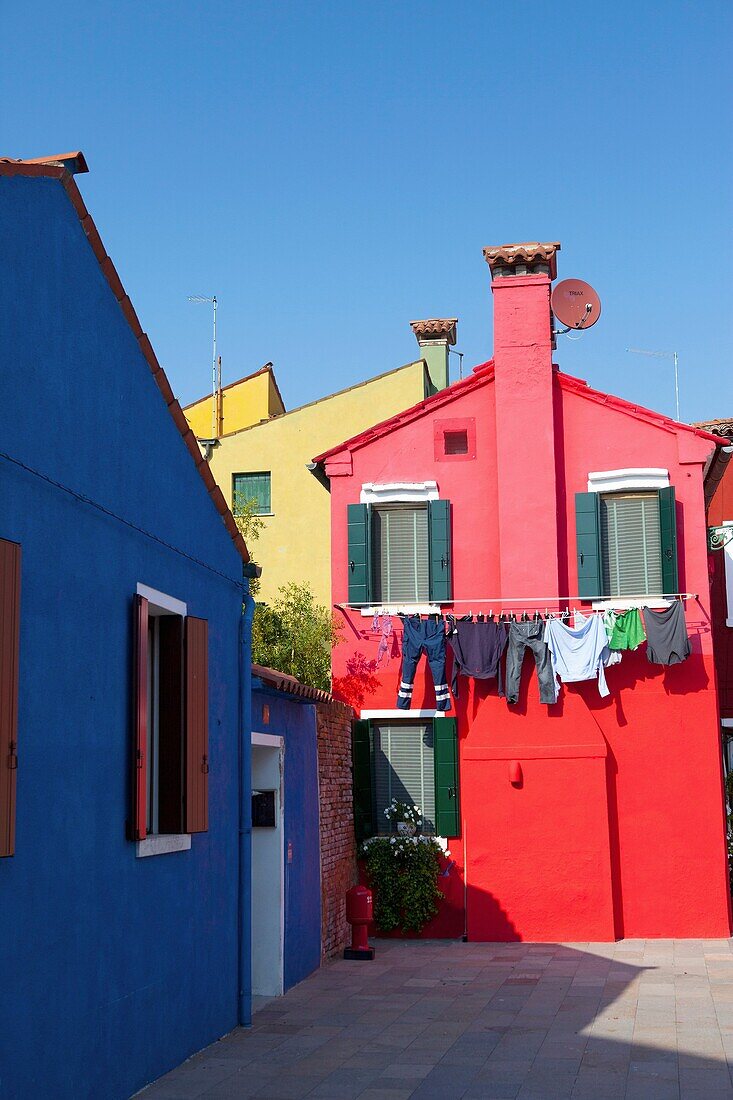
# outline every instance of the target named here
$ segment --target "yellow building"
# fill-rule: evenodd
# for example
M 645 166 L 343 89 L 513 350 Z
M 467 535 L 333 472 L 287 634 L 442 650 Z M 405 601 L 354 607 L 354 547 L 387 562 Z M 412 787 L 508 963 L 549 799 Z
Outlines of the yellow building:
M 272 365 L 268 363 L 256 372 L 220 389 L 217 403 L 211 394 L 186 407 L 183 411 L 194 434 L 200 439 L 212 439 L 268 419 L 286 412 L 275 378 Z
M 250 546 L 252 556 L 263 568 L 258 600 L 273 601 L 280 587 L 291 582 L 308 583 L 320 605 L 331 606 L 330 493 L 307 469 L 312 457 L 376 423 L 414 405 L 448 383 L 448 346 L 455 342 L 455 320 L 412 323 L 424 358 L 290 411 L 285 411 L 270 366 L 222 391 L 224 395 L 224 431 L 213 445 L 206 446 L 211 471 L 236 516 L 237 500 L 256 499 L 265 524 L 257 541 Z M 209 395 L 183 410 L 199 440 L 212 440 L 212 399 Z M 252 383 L 267 377 L 267 388 L 260 393 L 255 398 Z M 243 423 L 233 426 L 237 415 L 243 416 Z M 240 389 L 248 390 L 247 398 L 240 398 Z

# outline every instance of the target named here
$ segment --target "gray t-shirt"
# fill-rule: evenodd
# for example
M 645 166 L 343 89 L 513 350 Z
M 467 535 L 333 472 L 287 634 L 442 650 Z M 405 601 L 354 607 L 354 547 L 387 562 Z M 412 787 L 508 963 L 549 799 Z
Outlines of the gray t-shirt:
M 675 599 L 669 607 L 661 611 L 650 610 L 647 606 L 643 608 L 644 624 L 647 636 L 647 659 L 652 663 L 669 666 L 681 663 L 689 656 L 691 649 L 686 627 L 683 602 Z

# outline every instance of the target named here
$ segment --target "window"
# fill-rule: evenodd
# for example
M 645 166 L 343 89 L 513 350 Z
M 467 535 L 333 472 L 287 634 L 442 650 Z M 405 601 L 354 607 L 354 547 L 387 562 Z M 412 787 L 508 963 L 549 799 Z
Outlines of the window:
M 395 504 L 374 506 L 372 513 L 372 550 L 374 599 L 379 602 L 427 602 L 429 598 L 428 515 L 426 505 L 414 506 Z
M 357 839 L 361 840 L 376 833 L 387 833 L 391 830 L 384 811 L 393 798 L 419 806 L 423 817 L 422 832 L 446 837 L 458 836 L 460 817 L 457 726 L 456 719 L 439 716 L 429 721 L 418 722 L 387 717 L 370 721 L 365 719 L 354 722 L 352 741 L 354 820 Z
M 667 485 L 657 489 L 627 491 L 620 485 L 615 492 L 588 492 L 575 494 L 578 592 L 581 599 L 677 594 L 679 587 L 677 552 L 677 519 L 674 487 Z M 619 474 L 634 474 L 634 471 L 618 471 Z M 590 475 L 599 479 L 602 475 Z
M 435 800 L 433 732 L 432 723 L 410 724 L 398 722 L 393 724 L 375 723 L 372 727 L 375 785 L 375 805 L 377 829 L 378 833 L 390 833 L 390 824 L 383 812 L 393 799 L 420 807 L 423 819 L 421 831 L 427 834 L 435 833 Z
M 451 559 L 451 513 L 449 500 L 431 499 L 414 503 L 402 501 L 390 502 L 388 497 L 387 502 L 351 504 L 347 505 L 348 557 L 348 602 L 352 605 L 366 607 L 371 603 L 399 605 L 450 602 L 452 596 Z
M 134 730 L 132 760 L 132 803 L 128 831 L 131 839 L 142 841 L 149 837 L 174 836 L 208 830 L 208 623 L 204 620 L 188 615 L 185 604 L 140 584 L 134 600 L 134 626 L 135 648 L 133 704 Z
M 0 538 L 0 857 L 12 857 L 15 851 L 16 785 L 18 762 L 18 705 L 20 620 L 21 546 L 17 543 Z
M 264 515 L 271 514 L 271 475 L 270 471 L 251 473 L 237 473 L 233 474 L 232 509 L 235 516 L 242 515 L 247 504 L 254 502 L 256 514 Z
M 464 455 L 468 454 L 468 433 L 465 429 L 455 431 L 446 431 L 444 434 L 444 453 L 449 456 L 452 455 Z
M 600 502 L 602 575 L 604 593 L 610 596 L 657 594 L 662 592 L 662 581 L 659 501 L 657 492 L 644 493 L 618 493 L 601 495 Z

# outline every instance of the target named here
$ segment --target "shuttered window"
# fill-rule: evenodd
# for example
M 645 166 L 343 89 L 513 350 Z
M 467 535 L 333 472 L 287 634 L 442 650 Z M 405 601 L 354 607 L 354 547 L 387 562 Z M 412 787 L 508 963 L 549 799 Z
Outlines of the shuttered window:
M 271 473 L 264 471 L 252 473 L 234 473 L 233 478 L 232 500 L 233 504 L 232 510 L 235 516 L 242 515 L 248 505 L 253 501 L 256 514 L 271 514 Z
M 16 780 L 18 763 L 17 728 L 19 665 L 21 550 L 20 544 L 0 539 L 0 857 L 14 856 L 15 843 Z
M 432 723 L 411 724 L 405 723 L 386 724 L 376 723 L 372 726 L 375 793 L 376 827 L 379 833 L 389 833 L 390 827 L 384 811 L 393 799 L 418 806 L 422 810 L 423 824 L 420 830 L 427 834 L 435 833 L 435 793 L 433 731 Z
M 373 507 L 371 521 L 373 576 L 373 598 L 378 602 L 427 602 L 430 594 L 429 561 L 428 511 L 425 505 L 418 506 L 395 504 Z
M 600 503 L 600 524 L 603 592 L 609 596 L 658 594 L 663 592 L 659 496 L 657 492 L 627 494 L 621 493 L 602 495 Z
M 130 839 L 142 841 L 149 835 L 202 832 L 208 830 L 208 625 L 206 620 L 175 614 L 151 603 L 139 594 L 134 597 L 134 639 L 133 732 L 131 796 L 132 800 L 128 829 Z

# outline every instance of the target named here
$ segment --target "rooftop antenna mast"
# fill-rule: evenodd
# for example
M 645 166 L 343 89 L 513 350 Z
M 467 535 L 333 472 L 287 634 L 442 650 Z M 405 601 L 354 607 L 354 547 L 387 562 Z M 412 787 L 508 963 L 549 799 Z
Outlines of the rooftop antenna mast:
M 219 417 L 218 413 L 219 403 L 219 396 L 221 389 L 221 359 L 217 357 L 217 300 L 216 296 L 209 297 L 197 295 L 188 297 L 188 301 L 194 303 L 207 303 L 213 305 L 213 342 L 212 365 L 212 440 L 219 437 Z
M 678 376 L 678 353 L 675 351 L 649 350 L 634 348 L 626 348 L 627 352 L 658 358 L 672 359 L 674 363 L 675 393 L 676 409 L 676 421 L 680 421 L 679 393 Z

